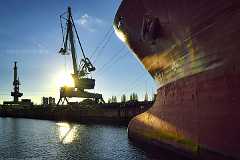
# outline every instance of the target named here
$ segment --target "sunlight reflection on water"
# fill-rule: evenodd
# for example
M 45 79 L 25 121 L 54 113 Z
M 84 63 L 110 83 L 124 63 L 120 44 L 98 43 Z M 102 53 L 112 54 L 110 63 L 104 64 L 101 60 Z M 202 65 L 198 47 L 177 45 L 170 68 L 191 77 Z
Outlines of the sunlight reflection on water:
M 58 127 L 59 140 L 64 144 L 72 143 L 74 140 L 76 136 L 77 130 L 76 132 L 76 127 L 73 125 L 69 125 L 71 124 L 60 122 L 62 123 L 56 123 Z

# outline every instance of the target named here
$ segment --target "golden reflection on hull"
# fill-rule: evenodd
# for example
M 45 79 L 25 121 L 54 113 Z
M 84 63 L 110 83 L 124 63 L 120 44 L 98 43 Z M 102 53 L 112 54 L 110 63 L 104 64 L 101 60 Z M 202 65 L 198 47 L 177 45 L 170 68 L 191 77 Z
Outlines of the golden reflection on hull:
M 144 57 L 142 61 L 145 67 L 153 77 L 158 83 L 159 87 L 163 86 L 167 84 L 182 78 L 186 77 L 211 69 L 213 69 L 221 65 L 222 65 L 223 62 L 218 58 L 214 55 L 207 55 L 207 57 L 205 53 L 201 52 L 200 53 L 198 48 L 194 48 L 191 40 L 188 41 L 190 42 L 179 45 L 181 44 L 172 45 L 174 46 L 169 49 L 169 50 L 162 53 L 158 53 Z
M 135 117 L 134 120 L 129 123 L 129 127 L 134 128 L 134 130 L 129 131 L 129 135 L 137 135 L 141 134 L 146 139 L 152 140 L 156 140 L 169 144 L 171 144 L 177 147 L 182 148 L 189 151 L 193 153 L 197 151 L 198 150 L 198 146 L 197 142 L 194 142 L 185 136 L 181 131 L 181 130 L 169 122 L 154 115 L 149 112 L 145 112 Z
M 118 37 L 129 46 L 133 53 L 144 66 L 156 81 L 159 87 L 163 86 L 167 84 L 182 78 L 189 76 L 218 67 L 223 64 L 222 58 L 217 56 L 216 54 L 209 54 L 202 50 L 193 42 L 194 40 L 190 38 L 187 38 L 183 40 L 177 39 L 176 37 L 172 38 L 172 45 L 170 45 L 170 42 L 163 42 L 168 44 L 166 45 L 168 46 L 162 47 L 161 40 L 157 40 L 149 49 L 146 53 L 135 52 L 136 48 L 132 47 L 131 40 L 127 33 L 118 28 L 114 25 L 115 32 Z M 143 44 L 143 46 L 147 44 Z M 160 45 L 161 47 L 157 47 Z

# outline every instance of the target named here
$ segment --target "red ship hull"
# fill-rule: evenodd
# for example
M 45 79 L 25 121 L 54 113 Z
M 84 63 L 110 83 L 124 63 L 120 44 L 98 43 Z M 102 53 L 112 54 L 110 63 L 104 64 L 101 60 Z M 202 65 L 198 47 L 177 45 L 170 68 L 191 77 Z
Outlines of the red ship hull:
M 230 157 L 240 159 L 240 119 L 240 53 L 240 1 L 236 0 L 214 0 L 210 1 L 206 0 L 199 1 L 187 0 L 177 1 L 179 0 L 123 0 L 116 15 L 115 22 L 115 28 L 117 33 L 129 46 L 157 82 L 159 86 L 155 103 L 148 111 L 132 119 L 129 125 L 129 137 L 138 140 L 151 143 L 165 144 L 198 157 L 208 158 L 212 156 L 225 159 Z

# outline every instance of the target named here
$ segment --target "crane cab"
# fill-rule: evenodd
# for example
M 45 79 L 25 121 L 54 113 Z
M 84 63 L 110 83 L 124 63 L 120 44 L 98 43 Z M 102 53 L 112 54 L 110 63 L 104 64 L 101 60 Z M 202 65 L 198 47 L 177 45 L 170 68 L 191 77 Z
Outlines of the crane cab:
M 78 79 L 76 84 L 75 85 L 76 88 L 87 89 L 94 89 L 95 85 L 95 79 L 85 78 L 82 78 Z

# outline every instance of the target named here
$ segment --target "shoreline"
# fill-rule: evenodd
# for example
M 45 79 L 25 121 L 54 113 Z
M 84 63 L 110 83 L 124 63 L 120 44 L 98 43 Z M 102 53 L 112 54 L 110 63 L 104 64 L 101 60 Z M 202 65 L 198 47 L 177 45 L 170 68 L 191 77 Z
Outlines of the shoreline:
M 45 120 L 60 121 L 78 122 L 85 123 L 102 123 L 121 124 L 128 125 L 129 121 L 135 116 L 144 112 L 152 106 L 152 102 L 129 102 L 125 103 L 100 104 L 83 105 L 85 104 L 75 104 L 69 105 L 53 106 L 33 105 L 29 106 L 19 105 L 0 105 L 0 117 L 24 118 L 35 119 Z

